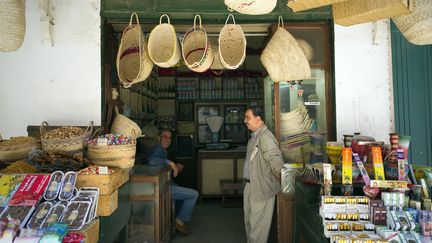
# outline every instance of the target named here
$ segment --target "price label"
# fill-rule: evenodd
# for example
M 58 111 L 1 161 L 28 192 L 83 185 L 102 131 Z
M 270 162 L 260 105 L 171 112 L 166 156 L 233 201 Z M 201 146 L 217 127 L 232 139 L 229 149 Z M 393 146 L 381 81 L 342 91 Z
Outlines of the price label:
M 305 105 L 310 106 L 319 106 L 320 104 L 320 102 L 304 102 Z

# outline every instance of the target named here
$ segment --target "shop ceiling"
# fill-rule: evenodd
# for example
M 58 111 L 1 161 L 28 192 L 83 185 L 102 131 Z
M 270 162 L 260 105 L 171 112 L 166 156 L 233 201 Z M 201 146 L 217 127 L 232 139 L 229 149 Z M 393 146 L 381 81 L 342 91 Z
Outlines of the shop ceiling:
M 101 0 L 101 15 L 104 20 L 111 24 L 120 23 L 128 23 L 131 12 L 137 12 L 142 23 L 159 23 L 159 17 L 163 14 L 168 14 L 173 24 L 193 24 L 193 19 L 196 14 L 200 14 L 202 18 L 203 24 L 214 24 L 219 25 L 224 24 L 228 14 L 233 13 L 237 21 L 242 24 L 265 24 L 276 23 L 279 15 L 283 17 L 285 22 L 298 22 L 323 21 L 332 20 L 331 7 L 324 7 L 306 11 L 294 13 L 287 6 L 287 0 L 278 0 L 277 6 L 271 13 L 263 15 L 246 15 L 228 11 L 227 7 L 222 0 Z

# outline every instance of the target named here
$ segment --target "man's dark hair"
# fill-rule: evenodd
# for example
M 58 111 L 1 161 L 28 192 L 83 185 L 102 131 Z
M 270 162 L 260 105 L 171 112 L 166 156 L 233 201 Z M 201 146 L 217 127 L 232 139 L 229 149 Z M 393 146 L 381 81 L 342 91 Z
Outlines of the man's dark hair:
M 252 114 L 256 117 L 258 117 L 259 116 L 264 123 L 265 119 L 265 113 L 263 108 L 259 106 L 251 106 L 247 108 L 247 110 L 251 110 Z
M 172 135 L 172 131 L 170 129 L 164 128 L 162 130 L 161 128 L 158 134 L 159 136 L 163 135 L 161 134 L 165 132 L 170 132 Z

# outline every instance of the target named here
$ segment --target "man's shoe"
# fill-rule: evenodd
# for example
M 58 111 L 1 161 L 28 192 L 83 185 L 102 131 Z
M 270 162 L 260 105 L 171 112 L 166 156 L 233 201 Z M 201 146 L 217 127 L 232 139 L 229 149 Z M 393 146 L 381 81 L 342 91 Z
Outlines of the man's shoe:
M 177 219 L 176 221 L 176 225 L 175 225 L 176 230 L 185 235 L 189 235 L 190 234 L 190 230 L 182 221 Z

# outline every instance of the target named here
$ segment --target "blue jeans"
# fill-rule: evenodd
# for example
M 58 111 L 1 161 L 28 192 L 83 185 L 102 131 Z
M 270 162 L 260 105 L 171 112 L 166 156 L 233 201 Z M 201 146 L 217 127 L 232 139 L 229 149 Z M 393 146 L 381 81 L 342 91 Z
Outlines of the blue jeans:
M 198 193 L 196 190 L 172 184 L 171 187 L 171 196 L 172 200 L 181 201 L 181 205 L 179 209 L 177 214 L 177 218 L 185 222 L 189 221 L 191 218 L 192 212 L 196 203 L 196 201 L 198 197 Z

